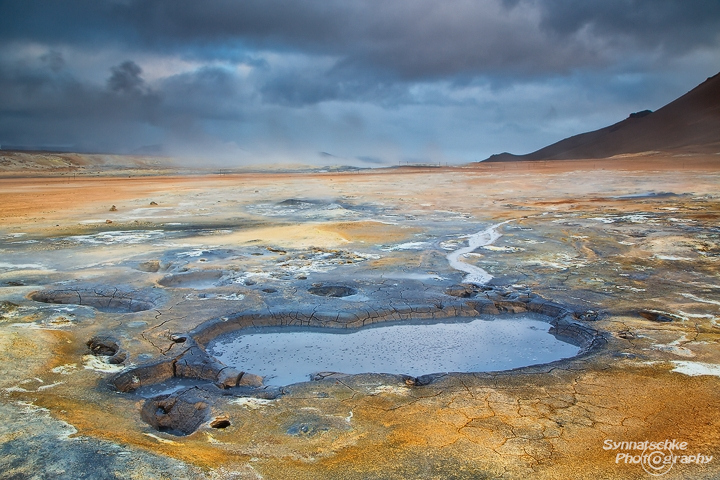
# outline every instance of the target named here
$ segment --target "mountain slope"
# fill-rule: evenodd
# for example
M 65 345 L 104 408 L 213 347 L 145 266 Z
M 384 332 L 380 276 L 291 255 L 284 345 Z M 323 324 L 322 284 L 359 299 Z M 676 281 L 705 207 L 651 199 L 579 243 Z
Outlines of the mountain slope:
M 594 131 L 573 136 L 526 155 L 514 155 L 506 153 L 491 156 L 487 161 L 575 159 L 594 159 L 650 151 L 679 151 L 697 153 L 713 153 L 720 152 L 720 74 L 717 74 L 684 95 L 654 112 L 639 112 L 616 124 Z

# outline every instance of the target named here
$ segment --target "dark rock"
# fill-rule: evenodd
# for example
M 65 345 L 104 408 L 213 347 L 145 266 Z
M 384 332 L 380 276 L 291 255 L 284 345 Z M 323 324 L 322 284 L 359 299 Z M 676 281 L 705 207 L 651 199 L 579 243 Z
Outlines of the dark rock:
M 331 297 L 344 297 L 354 295 L 357 293 L 355 289 L 345 286 L 321 286 L 319 287 L 312 287 L 307 291 L 314 295 L 320 296 Z
M 653 110 L 642 110 L 644 111 L 635 112 L 630 114 L 629 117 L 634 119 L 638 118 L 642 118 L 651 114 Z

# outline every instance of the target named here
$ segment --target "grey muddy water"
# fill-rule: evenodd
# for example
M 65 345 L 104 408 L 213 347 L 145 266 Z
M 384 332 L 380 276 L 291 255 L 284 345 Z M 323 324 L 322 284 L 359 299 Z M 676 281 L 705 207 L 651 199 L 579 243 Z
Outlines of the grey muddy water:
M 331 328 L 255 328 L 228 333 L 212 341 L 207 350 L 223 363 L 263 375 L 264 384 L 281 386 L 310 380 L 313 374 L 324 372 L 338 372 L 350 374 L 377 372 L 417 376 L 425 374 L 445 372 L 472 372 L 504 370 L 548 362 L 577 355 L 579 348 L 556 338 L 548 332 L 550 325 L 533 316 L 524 315 L 511 317 L 449 318 L 442 322 L 404 322 L 400 324 L 376 325 L 354 330 Z

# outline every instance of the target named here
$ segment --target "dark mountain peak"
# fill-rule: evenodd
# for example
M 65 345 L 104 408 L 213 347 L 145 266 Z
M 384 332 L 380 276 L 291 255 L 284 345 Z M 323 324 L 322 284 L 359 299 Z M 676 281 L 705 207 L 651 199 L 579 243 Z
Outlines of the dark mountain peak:
M 696 153 L 720 153 L 720 73 L 711 77 L 684 95 L 654 112 L 646 110 L 630 114 L 628 118 L 608 127 L 570 137 L 531 153 L 524 155 L 501 154 L 492 156 L 486 160 L 492 162 L 522 160 L 586 159 L 606 158 L 617 155 L 639 153 L 649 151 L 663 151 L 667 152 L 680 151 Z

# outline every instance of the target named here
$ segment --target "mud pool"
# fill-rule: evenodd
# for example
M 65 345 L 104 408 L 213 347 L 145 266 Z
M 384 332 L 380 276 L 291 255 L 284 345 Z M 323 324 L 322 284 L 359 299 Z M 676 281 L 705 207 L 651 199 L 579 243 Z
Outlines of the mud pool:
M 337 372 L 355 374 L 374 372 L 415 376 L 443 372 L 475 372 L 505 370 L 531 365 L 546 363 L 576 355 L 580 349 L 553 336 L 548 323 L 529 316 L 517 316 L 512 318 L 449 319 L 438 323 L 407 322 L 400 324 L 373 326 L 349 332 L 336 329 L 258 328 L 226 334 L 209 343 L 208 351 L 225 364 L 263 376 L 263 384 L 281 386 L 311 380 L 315 374 L 323 372 Z

